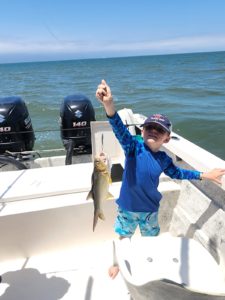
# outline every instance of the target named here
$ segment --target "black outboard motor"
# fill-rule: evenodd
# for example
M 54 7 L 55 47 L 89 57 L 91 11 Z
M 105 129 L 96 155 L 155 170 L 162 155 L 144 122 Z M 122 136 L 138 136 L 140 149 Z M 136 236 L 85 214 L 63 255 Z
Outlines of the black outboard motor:
M 20 97 L 14 96 L 12 97 L 8 97 L 0 98 L 0 154 L 2 154 L 6 151 L 15 152 L 30 151 L 33 149 L 34 143 L 35 138 L 30 116 L 26 104 Z
M 82 154 L 92 154 L 91 137 L 90 122 L 95 120 L 95 112 L 91 102 L 87 97 L 81 94 L 76 94 L 65 97 L 62 103 L 61 108 L 60 114 L 61 120 L 61 137 L 64 145 L 67 150 L 67 153 L 70 158 L 70 162 L 67 161 L 66 164 L 71 164 L 71 155 Z

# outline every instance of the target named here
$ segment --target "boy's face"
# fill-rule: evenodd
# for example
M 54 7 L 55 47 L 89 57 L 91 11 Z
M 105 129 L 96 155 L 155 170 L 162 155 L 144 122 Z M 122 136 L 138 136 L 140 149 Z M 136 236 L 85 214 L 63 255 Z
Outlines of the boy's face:
M 170 139 L 170 134 L 161 126 L 157 124 L 152 123 L 152 124 L 145 125 L 143 128 L 142 135 L 143 139 L 145 143 L 153 152 L 157 152 L 164 143 L 168 143 Z

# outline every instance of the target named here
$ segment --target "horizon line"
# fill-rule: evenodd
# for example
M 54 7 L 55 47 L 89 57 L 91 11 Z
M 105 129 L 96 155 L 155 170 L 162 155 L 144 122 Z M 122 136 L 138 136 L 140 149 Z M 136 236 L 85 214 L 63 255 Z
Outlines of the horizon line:
M 115 59 L 126 58 L 138 57 L 155 56 L 167 56 L 180 55 L 195 54 L 199 54 L 216 53 L 225 52 L 225 50 L 215 50 L 213 51 L 207 50 L 203 51 L 196 51 L 184 52 L 164 53 L 145 54 L 129 55 L 128 54 L 124 55 L 118 55 L 113 56 L 113 55 L 108 56 L 104 56 L 86 57 L 82 57 L 63 59 L 49 59 L 49 58 L 38 60 L 29 60 L 9 62 L 1 62 L 0 60 L 0 65 L 10 64 L 14 64 L 33 63 L 39 63 L 56 62 L 85 60 L 89 60 L 108 59 L 112 59 L 117 58 Z

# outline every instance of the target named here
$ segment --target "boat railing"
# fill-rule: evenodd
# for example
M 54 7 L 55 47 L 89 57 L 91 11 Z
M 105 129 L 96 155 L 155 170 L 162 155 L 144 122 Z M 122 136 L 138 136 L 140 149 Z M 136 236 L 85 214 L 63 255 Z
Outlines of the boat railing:
M 164 148 L 173 154 L 175 160 L 182 160 L 195 169 L 204 172 L 206 172 L 215 168 L 225 168 L 225 161 L 221 159 L 213 154 L 200 147 L 175 133 L 171 133 L 174 138 L 171 139 L 169 143 L 164 145 Z M 222 183 L 221 188 L 225 191 L 225 175 L 222 178 Z

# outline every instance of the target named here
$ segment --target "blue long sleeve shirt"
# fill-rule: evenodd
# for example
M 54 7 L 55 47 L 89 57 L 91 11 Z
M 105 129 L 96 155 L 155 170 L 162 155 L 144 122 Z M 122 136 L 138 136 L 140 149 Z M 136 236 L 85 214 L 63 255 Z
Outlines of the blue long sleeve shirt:
M 125 154 L 125 164 L 121 188 L 119 197 L 116 201 L 119 207 L 124 210 L 135 212 L 153 212 L 158 211 L 160 201 L 162 197 L 161 193 L 158 191 L 159 179 L 160 174 L 163 172 L 170 177 L 176 179 L 200 179 L 200 172 L 191 170 L 186 170 L 175 166 L 171 158 L 163 151 L 153 152 L 150 149 L 144 142 L 138 140 L 133 136 L 130 133 L 120 118 L 117 111 L 114 116 L 108 118 L 109 122 L 111 125 L 115 135 L 122 147 Z

